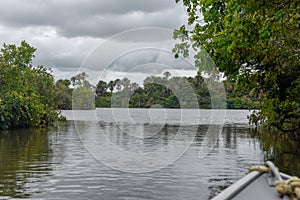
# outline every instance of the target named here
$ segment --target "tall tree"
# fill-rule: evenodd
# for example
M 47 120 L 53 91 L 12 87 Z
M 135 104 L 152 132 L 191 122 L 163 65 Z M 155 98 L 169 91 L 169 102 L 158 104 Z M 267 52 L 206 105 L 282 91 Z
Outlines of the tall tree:
M 182 53 L 186 53 L 186 47 L 192 45 L 199 50 L 197 57 L 201 58 L 201 48 L 204 48 L 215 62 L 220 70 L 224 72 L 228 79 L 232 80 L 236 80 L 253 90 L 252 94 L 255 94 L 257 98 L 261 99 L 261 111 L 249 118 L 256 123 L 263 122 L 271 127 L 275 127 L 282 132 L 294 133 L 294 135 L 300 137 L 300 108 L 299 104 L 300 94 L 300 54 L 300 31 L 299 27 L 300 21 L 299 15 L 300 11 L 300 0 L 288 0 L 284 1 L 280 0 L 269 1 L 263 0 L 251 0 L 247 1 L 239 0 L 202 0 L 198 1 L 190 0 L 182 0 L 186 8 L 188 16 L 188 26 L 193 27 L 190 31 L 185 25 L 178 30 L 174 30 L 174 37 L 182 40 L 182 44 L 177 44 L 173 51 L 178 54 Z
M 24 127 L 43 126 L 57 119 L 58 114 L 56 106 L 54 102 L 54 79 L 50 72 L 50 70 L 42 66 L 32 67 L 32 61 L 36 49 L 32 47 L 27 43 L 24 40 L 19 47 L 13 44 L 8 45 L 4 44 L 0 52 L 0 123 L 0 129 L 6 129 Z
M 72 101 L 72 108 L 76 110 L 87 110 L 94 109 L 95 107 L 95 87 L 86 79 L 89 77 L 87 73 L 86 72 L 82 72 L 71 78 L 72 83 L 74 87 Z
M 34 54 L 36 50 L 37 49 L 29 45 L 26 41 L 22 41 L 19 47 L 13 44 L 3 44 L 3 48 L 1 48 L 1 54 L 0 61 L 1 63 L 5 63 L 8 65 L 14 65 L 24 69 L 25 68 L 30 67 L 31 69 L 32 65 L 32 60 L 35 56 Z
M 171 75 L 172 74 L 168 71 L 167 71 L 163 73 L 164 77 L 164 79 L 168 80 Z
M 125 78 L 122 79 L 120 83 L 121 83 L 121 86 L 123 86 L 123 91 L 125 89 L 126 90 L 130 89 L 130 80 L 129 79 L 125 77 Z
M 87 89 L 92 89 L 95 87 L 87 80 L 89 76 L 86 72 L 81 72 L 83 73 L 80 73 L 71 78 L 72 85 L 75 87 L 75 86 L 89 88 Z
M 115 81 L 114 79 L 114 84 L 116 89 L 118 90 L 116 91 L 121 91 L 122 87 L 121 86 L 121 80 L 120 79 L 116 79 Z
M 71 87 L 70 89 L 71 81 L 67 79 L 63 80 L 61 79 L 57 81 L 55 85 L 55 102 L 59 109 L 62 110 L 71 110 L 72 108 L 72 91 Z
M 108 85 L 105 81 L 99 80 L 99 81 L 96 86 L 96 95 L 99 96 L 107 96 L 107 93 Z
M 111 92 L 112 93 L 114 89 L 115 85 L 115 83 L 112 79 L 110 82 L 109 80 L 108 87 L 108 88 Z

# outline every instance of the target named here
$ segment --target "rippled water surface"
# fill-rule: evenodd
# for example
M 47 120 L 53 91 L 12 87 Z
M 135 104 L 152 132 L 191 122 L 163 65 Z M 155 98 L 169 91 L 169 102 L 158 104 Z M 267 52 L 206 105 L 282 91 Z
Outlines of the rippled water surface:
M 0 199 L 19 198 L 50 199 L 170 199 L 208 199 L 246 174 L 250 166 L 264 163 L 264 153 L 260 140 L 250 135 L 246 117 L 248 111 L 227 111 L 222 133 L 207 156 L 199 156 L 199 150 L 205 140 L 208 129 L 219 125 L 210 121 L 211 111 L 203 111 L 197 114 L 187 112 L 183 114 L 176 110 L 153 111 L 136 109 L 131 112 L 132 117 L 128 118 L 125 110 L 119 109 L 113 116 L 110 109 L 100 109 L 96 111 L 97 120 L 91 119 L 82 111 L 74 115 L 68 111 L 64 113 L 70 120 L 80 116 L 82 121 L 70 121 L 59 123 L 54 127 L 46 129 L 28 129 L 2 132 L 0 136 Z M 143 171 L 143 167 L 148 170 L 153 164 L 144 160 L 138 161 L 129 159 L 128 154 L 105 150 L 104 136 L 115 146 L 126 152 L 131 152 L 142 155 L 159 151 L 165 148 L 165 153 L 171 149 L 177 150 L 188 144 L 188 148 L 183 154 L 168 165 L 148 172 Z M 130 173 L 110 164 L 119 164 L 128 169 L 142 169 L 137 173 Z M 187 143 L 189 136 L 195 134 L 191 144 Z M 176 141 L 178 134 L 181 134 L 180 141 Z M 170 159 L 158 156 L 157 159 Z

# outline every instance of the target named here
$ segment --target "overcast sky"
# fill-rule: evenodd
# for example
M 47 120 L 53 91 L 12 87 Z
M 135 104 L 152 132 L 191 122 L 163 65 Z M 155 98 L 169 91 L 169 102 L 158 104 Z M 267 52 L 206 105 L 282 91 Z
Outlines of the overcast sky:
M 36 58 L 34 62 L 35 65 L 43 65 L 53 68 L 56 78 L 70 78 L 81 65 L 88 54 L 100 44 L 115 34 L 135 28 L 152 27 L 158 27 L 172 29 L 178 28 L 182 25 L 186 23 L 186 16 L 182 3 L 176 4 L 174 0 L 0 0 L 1 4 L 0 9 L 0 43 L 13 43 L 19 45 L 22 40 L 26 40 L 31 45 L 37 48 Z

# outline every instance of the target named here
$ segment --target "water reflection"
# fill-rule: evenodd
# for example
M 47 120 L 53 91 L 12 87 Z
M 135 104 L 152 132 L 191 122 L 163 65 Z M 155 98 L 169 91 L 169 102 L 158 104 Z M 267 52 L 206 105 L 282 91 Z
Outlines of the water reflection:
M 262 129 L 258 131 L 253 129 L 251 132 L 251 136 L 259 139 L 262 148 L 264 152 L 265 160 L 269 160 L 273 161 L 276 166 L 282 171 L 286 173 L 300 177 L 300 142 L 289 138 L 285 138 L 277 135 L 273 133 L 266 129 Z
M 211 198 L 244 176 L 248 173 L 248 170 L 251 166 L 263 164 L 263 154 L 260 148 L 260 144 L 258 138 L 250 137 L 249 132 L 250 129 L 242 126 L 226 126 L 223 130 L 221 137 L 213 150 L 208 157 L 209 161 L 207 161 L 211 166 L 212 170 L 211 173 L 212 175 L 209 179 L 209 198 Z
M 0 196 L 4 197 L 7 196 L 17 198 L 22 198 L 29 197 L 33 193 L 42 192 L 43 190 L 38 186 L 45 181 L 47 176 L 50 175 L 51 167 L 48 163 L 52 156 L 51 151 L 49 148 L 49 141 L 47 131 L 46 129 L 23 129 L 21 130 L 17 130 L 6 132 L 0 132 Z
M 190 147 L 179 159 L 162 169 L 149 173 L 132 174 L 111 169 L 92 157 L 83 145 L 79 137 L 97 139 L 97 135 L 103 131 L 118 147 L 132 151 L 145 153 L 157 150 L 171 143 L 179 129 L 179 125 L 152 125 L 142 124 L 134 126 L 125 123 L 120 127 L 113 123 L 105 122 L 86 122 L 78 123 L 76 128 L 72 120 L 64 123 L 59 123 L 58 128 L 40 129 L 27 129 L 15 131 L 10 131 L 6 134 L 0 134 L 0 199 L 7 197 L 16 198 L 67 199 L 172 199 L 209 199 L 245 175 L 251 166 L 263 164 L 265 160 L 273 160 L 280 169 L 290 174 L 300 176 L 300 160 L 299 143 L 288 140 L 283 140 L 265 131 L 258 133 L 241 124 L 225 126 L 222 134 L 212 151 L 204 158 L 199 158 L 199 148 L 202 144 L 205 134 L 208 129 L 207 125 L 198 125 L 194 141 Z M 192 127 L 189 125 L 180 127 L 183 135 L 188 135 Z M 80 137 L 76 130 L 80 128 Z M 117 158 L 122 161 L 121 154 Z

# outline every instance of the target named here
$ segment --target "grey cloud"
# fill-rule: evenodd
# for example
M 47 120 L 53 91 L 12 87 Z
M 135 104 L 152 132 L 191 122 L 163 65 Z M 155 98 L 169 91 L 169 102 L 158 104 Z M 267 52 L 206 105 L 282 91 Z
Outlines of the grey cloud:
M 63 25 L 58 27 L 59 33 L 68 37 L 82 36 L 105 37 L 130 29 L 144 27 L 161 27 L 173 29 L 177 27 L 180 20 L 180 15 L 174 10 L 167 10 L 164 12 L 159 12 L 147 14 L 138 12 L 129 13 L 124 15 L 118 15 L 96 16 L 92 16 L 89 18 L 83 19 L 79 21 L 66 21 Z
M 11 26 L 19 27 L 30 26 L 54 26 L 61 35 L 69 37 L 84 36 L 102 37 L 111 35 L 127 29 L 148 26 L 158 26 L 168 28 L 176 28 L 181 18 L 182 11 L 180 6 L 175 4 L 174 0 L 63 0 L 27 0 L 23 1 L 17 0 L 10 0 L 0 6 L 0 23 Z
M 70 39 L 66 38 L 49 38 L 45 37 L 39 38 L 40 37 L 34 38 L 34 37 L 29 40 L 30 44 L 37 48 L 36 57 L 34 60 L 34 65 L 44 65 L 48 67 L 68 68 L 72 69 L 73 68 L 79 68 L 81 64 L 84 60 L 87 55 L 100 43 L 101 43 L 101 39 L 91 38 L 74 38 Z
M 195 70 L 195 67 L 189 63 L 189 62 L 182 58 L 175 59 L 173 54 L 170 52 L 157 49 L 140 49 L 142 50 L 137 50 L 124 55 L 120 57 L 108 66 L 107 70 L 119 72 L 133 72 L 152 73 L 156 74 L 161 73 L 167 69 L 178 70 Z
M 182 6 L 175 3 L 175 0 L 2 0 L 0 7 L 0 43 L 12 43 L 19 45 L 22 40 L 26 40 L 31 45 L 37 48 L 37 53 L 34 62 L 35 65 L 43 65 L 54 68 L 54 73 L 61 78 L 64 70 L 66 75 L 79 68 L 91 51 L 112 35 L 134 28 L 153 27 L 158 27 L 172 29 L 177 28 L 184 23 L 185 18 L 185 14 Z M 126 48 L 126 44 L 118 44 L 121 43 L 145 43 L 145 47 L 152 43 L 161 43 L 160 38 L 167 38 L 163 35 L 159 35 L 150 31 L 142 31 L 142 36 L 131 35 L 125 34 L 125 39 L 121 36 L 116 38 L 111 47 L 120 48 Z M 122 73 L 135 62 L 135 66 L 145 64 L 152 59 L 157 61 L 167 59 L 164 54 L 152 55 L 148 52 L 148 56 L 156 56 L 150 59 L 145 56 L 142 62 L 131 57 L 132 61 L 129 60 L 125 62 L 124 69 L 116 68 L 114 72 Z M 93 66 L 99 70 L 107 66 L 102 64 L 106 58 L 111 58 L 111 54 L 114 49 L 110 49 L 99 55 L 95 54 L 97 57 Z M 164 61 L 161 65 L 175 66 L 181 68 L 178 60 L 174 61 Z M 144 71 L 148 71 L 148 67 L 144 66 Z M 144 57 L 140 54 L 140 58 Z

